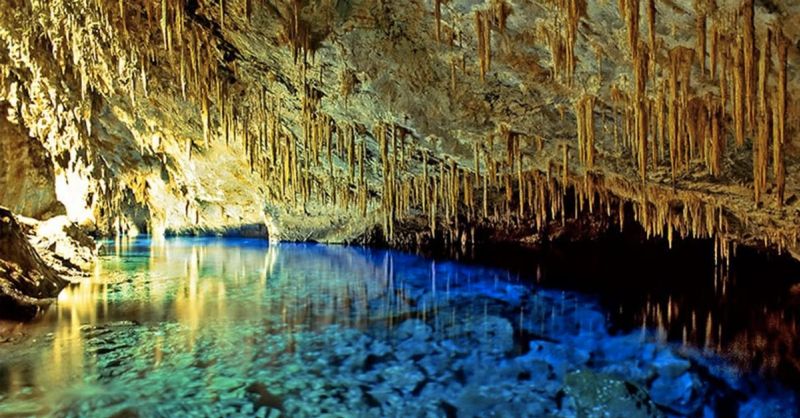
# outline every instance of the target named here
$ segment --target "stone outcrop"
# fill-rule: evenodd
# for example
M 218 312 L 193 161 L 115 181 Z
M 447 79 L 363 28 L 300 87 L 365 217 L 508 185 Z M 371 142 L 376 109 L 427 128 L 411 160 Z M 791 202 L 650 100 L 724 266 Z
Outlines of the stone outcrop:
M 3 151 L 0 155 L 0 203 L 6 206 L 11 210 L 20 215 L 42 219 L 65 213 L 64 205 L 57 199 L 53 166 L 42 145 L 39 141 L 28 136 L 19 125 L 13 124 L 4 117 L 0 117 L 0 147 Z M 1 105 L 0 111 L 5 112 Z
M 47 265 L 28 241 L 20 225 L 16 220 L 11 212 L 4 208 L 0 208 L 0 253 L 4 256 L 0 260 L 0 303 L 5 314 L 13 314 L 17 312 L 21 315 L 32 315 L 38 312 L 39 308 L 53 302 L 53 299 L 67 283 L 66 279 L 61 278 L 51 267 Z
M 386 242 L 394 243 L 408 220 L 425 226 L 430 237 L 455 242 L 476 240 L 474 229 L 538 228 L 598 212 L 621 224 L 634 218 L 649 236 L 714 238 L 721 259 L 742 243 L 798 253 L 798 76 L 799 5 L 792 2 L 622 0 L 618 2 L 486 0 L 413 1 L 349 0 L 275 2 L 259 0 L 144 1 L 139 5 L 102 0 L 12 0 L 0 12 L 0 99 L 10 119 L 43 145 L 52 162 L 59 196 L 70 218 L 102 233 L 220 232 L 250 224 L 265 225 L 273 237 L 295 240 L 348 241 L 361 239 L 378 225 Z
M 36 315 L 43 308 L 54 302 L 57 295 L 72 279 L 80 276 L 94 259 L 95 242 L 62 216 L 41 223 L 28 218 L 19 223 L 13 212 L 0 206 L 0 318 L 28 319 Z

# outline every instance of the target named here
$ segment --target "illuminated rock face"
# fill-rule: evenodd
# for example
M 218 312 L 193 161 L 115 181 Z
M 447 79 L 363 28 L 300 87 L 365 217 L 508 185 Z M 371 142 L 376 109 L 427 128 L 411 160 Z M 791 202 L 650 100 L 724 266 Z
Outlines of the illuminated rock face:
M 792 2 L 706 0 L 534 1 L 488 0 L 410 1 L 360 0 L 270 2 L 259 0 L 122 2 L 14 0 L 0 11 L 0 101 L 10 122 L 43 145 L 52 163 L 57 196 L 70 218 L 102 232 L 221 232 L 247 225 L 266 225 L 274 238 L 323 241 L 462 242 L 485 240 L 498 230 L 535 230 L 595 212 L 622 223 L 633 216 L 651 237 L 713 237 L 722 258 L 738 243 L 798 252 L 798 77 L 799 5 Z M 3 204 L 15 206 L 20 198 L 11 195 Z
M 21 215 L 39 218 L 46 218 L 65 213 L 63 205 L 58 201 L 55 191 L 55 178 L 53 172 L 53 166 L 40 142 L 27 136 L 18 126 L 11 123 L 4 118 L 0 118 L 0 143 L 4 151 L 0 155 L 0 202 L 12 205 L 10 209 Z
M 67 282 L 45 263 L 28 241 L 20 225 L 11 212 L 4 208 L 0 207 L 0 249 L 3 255 L 0 265 L 0 303 L 4 308 L 4 317 L 10 313 L 18 313 L 23 316 L 31 316 L 38 312 L 40 306 L 45 306 L 51 301 L 47 298 L 54 298 Z

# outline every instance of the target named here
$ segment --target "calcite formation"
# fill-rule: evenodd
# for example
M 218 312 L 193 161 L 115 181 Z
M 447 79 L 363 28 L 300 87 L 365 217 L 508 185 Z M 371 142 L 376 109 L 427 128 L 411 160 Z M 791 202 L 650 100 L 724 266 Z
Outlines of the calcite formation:
M 633 216 L 649 236 L 713 238 L 722 260 L 739 244 L 764 246 L 798 253 L 798 101 L 800 5 L 790 1 L 676 0 L 667 1 L 505 0 L 321 0 L 145 0 L 138 2 L 99 0 L 6 0 L 0 10 L 0 105 L 7 119 L 45 149 L 54 172 L 54 191 L 71 219 L 101 233 L 224 231 L 244 225 L 265 224 L 273 237 L 297 240 L 350 241 L 365 237 L 376 226 L 389 244 L 422 219 L 427 227 L 414 232 L 425 239 L 466 242 L 482 240 L 476 229 L 526 226 L 531 230 L 600 212 L 622 224 Z

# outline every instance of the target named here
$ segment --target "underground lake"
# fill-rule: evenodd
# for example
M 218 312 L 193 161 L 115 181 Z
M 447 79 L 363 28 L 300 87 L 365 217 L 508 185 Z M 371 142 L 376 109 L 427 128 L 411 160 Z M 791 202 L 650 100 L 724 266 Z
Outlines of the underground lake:
M 544 254 L 522 250 L 486 249 L 481 256 L 429 257 L 391 250 L 316 244 L 269 243 L 260 239 L 226 238 L 137 238 L 102 242 L 104 249 L 92 275 L 62 290 L 57 303 L 32 322 L 6 331 L 6 342 L 0 345 L 0 416 L 112 417 L 237 416 L 475 416 L 630 416 L 634 417 L 687 416 L 791 417 L 797 412 L 796 304 L 763 297 L 767 292 L 789 292 L 790 279 L 764 290 L 745 265 L 730 268 L 743 270 L 738 283 L 720 284 L 721 278 L 679 267 L 698 251 L 675 249 L 657 266 L 650 264 L 657 248 L 624 251 L 642 260 L 619 268 L 623 261 L 593 247 L 593 254 L 607 261 L 591 260 L 578 245 Z M 665 292 L 653 270 L 665 275 L 686 275 Z M 631 285 L 649 270 L 654 277 L 644 285 Z M 776 280 L 795 271 L 770 271 Z M 757 255 L 749 265 L 764 267 Z M 732 302 L 721 302 L 723 291 Z
M 0 0 L 0 418 L 323 417 L 800 418 L 800 0 Z

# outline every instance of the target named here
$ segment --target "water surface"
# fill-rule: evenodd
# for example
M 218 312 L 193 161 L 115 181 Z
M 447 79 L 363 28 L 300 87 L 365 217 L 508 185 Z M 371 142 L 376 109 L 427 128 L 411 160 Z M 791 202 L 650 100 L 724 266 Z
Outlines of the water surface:
M 204 238 L 176 238 L 157 241 L 142 239 L 107 243 L 108 253 L 84 282 L 64 290 L 57 304 L 36 322 L 21 329 L 15 342 L 0 344 L 0 416 L 312 416 L 576 416 L 599 406 L 638 417 L 668 414 L 747 415 L 757 410 L 771 416 L 795 416 L 796 399 L 790 387 L 754 374 L 707 348 L 675 337 L 643 320 L 641 327 L 614 327 L 612 314 L 598 298 L 535 284 L 536 278 L 478 264 L 430 259 L 393 251 L 307 244 L 270 245 L 260 240 Z

